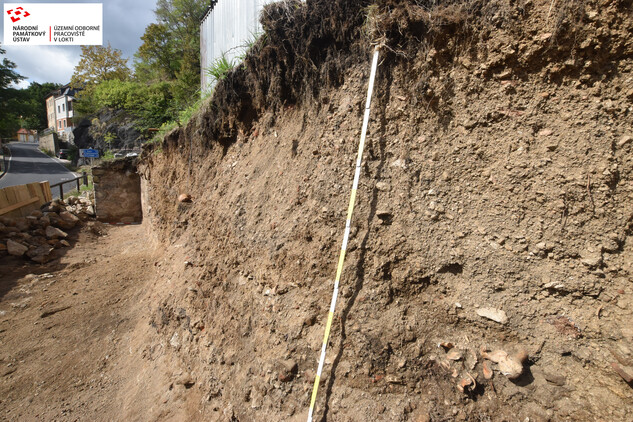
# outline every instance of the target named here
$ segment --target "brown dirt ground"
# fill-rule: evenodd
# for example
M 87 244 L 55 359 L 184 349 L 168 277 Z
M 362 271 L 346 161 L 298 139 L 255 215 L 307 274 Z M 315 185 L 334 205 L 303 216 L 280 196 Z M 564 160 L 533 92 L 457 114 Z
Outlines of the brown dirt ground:
M 121 407 L 131 390 L 122 388 L 129 382 L 129 366 L 135 362 L 129 358 L 139 341 L 131 334 L 143 316 L 142 299 L 155 272 L 156 251 L 147 240 L 146 228 L 139 226 L 112 227 L 92 223 L 71 233 L 72 248 L 61 258 L 43 266 L 26 264 L 20 259 L 4 258 L 0 263 L 0 398 L 0 419 L 18 421 L 120 420 L 125 410 Z

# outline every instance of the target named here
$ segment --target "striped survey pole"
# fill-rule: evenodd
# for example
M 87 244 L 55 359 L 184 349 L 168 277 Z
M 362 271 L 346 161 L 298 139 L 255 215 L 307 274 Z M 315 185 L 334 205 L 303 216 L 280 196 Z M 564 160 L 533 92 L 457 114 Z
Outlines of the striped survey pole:
M 371 100 L 378 61 L 379 53 L 379 48 L 376 46 L 374 52 L 363 122 L 353 184 L 349 204 L 343 241 L 339 259 L 337 269 L 332 298 L 324 335 L 320 358 L 313 388 L 307 422 L 312 421 L 318 390 L 320 380 L 325 360 L 327 344 L 334 315 L 339 288 L 339 283 L 343 269 L 347 246 L 351 225 L 351 221 L 353 213 L 360 175 L 361 165 L 367 129 L 369 122 Z

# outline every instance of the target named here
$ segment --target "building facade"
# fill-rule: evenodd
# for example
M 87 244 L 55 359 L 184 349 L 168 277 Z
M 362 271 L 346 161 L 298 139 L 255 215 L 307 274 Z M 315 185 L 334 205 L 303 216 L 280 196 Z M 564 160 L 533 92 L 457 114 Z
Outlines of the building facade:
M 33 143 L 38 141 L 38 134 L 36 130 L 31 130 L 23 128 L 21 128 L 21 129 L 17 131 L 17 138 L 19 142 L 29 142 Z
M 74 107 L 75 97 L 77 90 L 70 87 L 70 85 L 65 85 L 59 89 L 50 93 L 46 98 L 48 121 L 49 128 L 53 129 L 61 136 L 68 137 L 74 128 L 73 118 L 74 116 Z
M 72 104 L 72 97 L 70 98 L 66 95 L 62 95 L 62 96 L 55 98 L 55 108 L 57 116 L 56 119 L 56 129 L 58 133 L 64 132 L 68 128 L 72 128 L 73 126 L 72 119 L 73 115 Z
M 55 101 L 55 97 L 56 96 L 48 94 L 50 95 L 46 98 L 46 106 L 47 114 L 48 128 L 55 129 L 56 127 L 56 122 Z

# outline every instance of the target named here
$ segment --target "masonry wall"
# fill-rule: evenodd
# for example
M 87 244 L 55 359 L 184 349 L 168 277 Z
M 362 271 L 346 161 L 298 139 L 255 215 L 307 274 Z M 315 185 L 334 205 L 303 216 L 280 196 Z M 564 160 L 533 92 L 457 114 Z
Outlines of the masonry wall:
M 92 172 L 95 195 L 95 210 L 97 219 L 104 222 L 128 224 L 141 222 L 143 217 L 141 197 L 141 181 L 140 176 L 137 172 L 136 159 L 128 158 L 105 163 L 93 168 Z
M 40 135 L 39 140 L 39 145 L 40 149 L 47 150 L 52 152 L 56 154 L 58 150 L 58 142 L 56 133 L 51 131 L 45 131 Z

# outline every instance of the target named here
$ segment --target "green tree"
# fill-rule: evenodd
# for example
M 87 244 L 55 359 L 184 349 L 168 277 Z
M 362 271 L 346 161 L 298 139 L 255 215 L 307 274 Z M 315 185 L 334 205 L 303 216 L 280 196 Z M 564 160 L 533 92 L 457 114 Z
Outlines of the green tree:
M 127 80 L 130 76 L 130 70 L 127 65 L 127 60 L 121 56 L 121 50 L 113 49 L 108 43 L 107 47 L 95 45 L 85 46 L 81 46 L 82 54 L 81 52 L 80 61 L 74 70 L 71 80 L 71 86 L 78 88 L 90 89 L 100 82 L 110 80 Z
M 18 108 L 19 112 L 22 117 L 22 123 L 26 128 L 40 130 L 48 127 L 47 113 L 45 101 L 46 96 L 52 91 L 58 89 L 61 85 L 53 83 L 41 83 L 33 82 L 25 89 L 20 90 L 20 98 Z
M 0 63 L 0 90 L 4 90 L 14 83 L 18 83 L 25 78 L 14 71 L 16 64 L 4 57 Z M 6 50 L 0 47 L 0 55 L 6 54 Z
M 137 77 L 141 80 L 150 81 L 165 80 L 172 81 L 172 92 L 178 107 L 181 108 L 190 103 L 195 96 L 199 88 L 200 62 L 200 47 L 199 28 L 200 22 L 208 6 L 208 1 L 202 0 L 158 0 L 155 12 L 157 23 L 148 26 L 142 38 L 144 42 L 137 53 L 135 67 Z
M 106 46 L 81 46 L 82 54 L 81 52 L 80 61 L 75 68 L 74 73 L 71 79 L 71 85 L 75 88 L 82 88 L 82 91 L 78 92 L 77 97 L 78 101 L 76 105 L 78 116 L 95 113 L 99 108 L 94 101 L 94 91 L 96 86 L 101 83 L 114 80 L 123 81 L 130 79 L 130 70 L 127 65 L 127 60 L 121 56 L 121 50 L 113 49 L 109 44 Z
M 158 127 L 163 123 L 173 117 L 173 111 L 171 107 L 172 99 L 170 91 L 171 85 L 167 82 L 158 82 L 151 84 L 134 81 L 123 81 L 114 80 L 102 82 L 95 87 L 92 98 L 96 109 L 106 108 L 126 110 L 138 119 L 136 125 L 141 131 L 151 127 Z
M 97 73 L 87 63 L 100 60 L 83 60 L 90 50 L 82 49 L 82 60 L 76 69 L 72 82 L 74 86 L 81 85 L 88 87 L 81 92 L 75 111 L 84 114 L 92 114 L 103 108 L 122 109 L 137 118 L 136 126 L 142 130 L 152 127 L 159 127 L 176 115 L 196 100 L 198 96 L 200 75 L 199 30 L 200 21 L 207 9 L 208 0 L 158 0 L 155 12 L 157 22 L 148 25 L 142 38 L 143 43 L 135 55 L 134 67 L 135 71 L 134 78 L 120 77 L 112 78 L 96 77 Z
M 15 106 L 20 95 L 19 90 L 11 86 L 18 83 L 25 78 L 14 71 L 16 67 L 15 63 L 4 57 L 0 63 L 0 137 L 14 137 L 16 132 L 19 128 L 20 124 L 19 119 L 19 112 L 15 110 Z M 0 56 L 6 54 L 6 51 L 0 47 Z
M 138 79 L 144 81 L 156 81 L 173 80 L 180 65 L 177 54 L 174 41 L 171 37 L 167 25 L 152 23 L 146 29 L 144 34 L 141 38 L 143 42 L 135 56 L 135 74 Z

